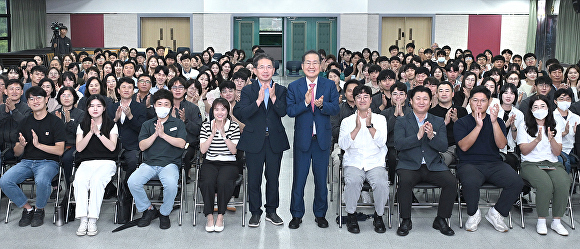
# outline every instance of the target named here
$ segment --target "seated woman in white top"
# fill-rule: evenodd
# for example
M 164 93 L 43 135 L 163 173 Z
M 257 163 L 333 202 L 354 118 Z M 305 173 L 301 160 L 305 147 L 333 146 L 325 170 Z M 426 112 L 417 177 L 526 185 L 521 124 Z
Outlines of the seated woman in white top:
M 554 112 L 554 118 L 557 124 L 558 130 L 561 130 L 562 140 L 562 150 L 561 157 L 558 157 L 559 162 L 563 162 L 562 157 L 566 157 L 566 161 L 564 164 L 566 170 L 569 174 L 571 171 L 571 165 L 576 163 L 575 157 L 570 157 L 569 155 L 574 147 L 576 128 L 579 123 L 580 125 L 580 116 L 577 115 L 568 110 L 574 97 L 574 94 L 570 88 L 566 89 L 560 89 L 555 92 L 554 97 L 554 101 L 557 106 L 556 110 Z
M 116 167 L 115 160 L 117 156 L 115 152 L 117 147 L 118 129 L 116 125 L 109 117 L 106 112 L 106 104 L 105 97 L 98 94 L 88 96 L 85 116 L 77 129 L 76 146 L 76 158 L 81 162 L 76 172 L 73 184 L 76 203 L 75 217 L 80 219 L 80 225 L 76 233 L 79 236 L 85 235 L 93 236 L 98 233 L 96 221 L 99 217 L 100 210 L 106 186 L 109 182 L 115 173 Z
M 552 218 L 551 229 L 559 234 L 564 236 L 568 235 L 568 231 L 561 225 L 560 218 L 565 214 L 570 186 L 570 179 L 563 166 L 556 158 L 561 154 L 562 148 L 562 131 L 558 129 L 547 97 L 540 95 L 535 95 L 530 97 L 529 108 L 525 116 L 525 121 L 518 129 L 517 141 L 521 151 L 521 177 L 529 182 L 536 190 L 536 198 L 538 219 L 536 228 L 538 233 L 542 235 L 547 234 L 546 218 L 549 214 L 550 202 L 552 203 Z
M 516 172 L 519 164 L 519 159 L 515 153 L 517 133 L 517 129 L 524 121 L 524 114 L 513 105 L 519 100 L 518 90 L 515 85 L 508 83 L 501 87 L 499 95 L 501 106 L 498 113 L 498 117 L 504 121 L 508 131 L 507 138 L 507 144 L 504 148 L 500 148 L 500 152 L 504 153 L 506 157 L 506 163 L 510 165 Z
M 231 121 L 230 104 L 225 98 L 216 98 L 212 105 L 214 120 L 203 122 L 200 134 L 200 150 L 205 156 L 199 175 L 199 185 L 202 195 L 204 203 L 204 207 L 203 211 L 207 218 L 206 231 L 211 232 L 215 231 L 220 233 L 224 228 L 224 215 L 227 208 L 227 204 L 233 194 L 235 186 L 235 182 L 238 177 L 238 168 L 236 160 L 236 155 L 237 151 L 236 147 L 240 137 L 240 129 L 237 123 Z M 217 200 L 218 214 L 214 226 L 214 197 L 217 192 Z

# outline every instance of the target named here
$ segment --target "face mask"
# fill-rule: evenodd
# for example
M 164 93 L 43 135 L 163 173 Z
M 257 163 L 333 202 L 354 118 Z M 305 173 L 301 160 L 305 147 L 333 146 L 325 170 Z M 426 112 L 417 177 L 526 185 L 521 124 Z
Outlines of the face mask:
M 444 63 L 445 61 L 445 57 L 438 57 L 438 60 L 436 60 L 440 63 Z
M 156 113 L 158 118 L 162 119 L 166 117 L 169 113 L 171 109 L 167 107 L 155 107 L 155 111 Z
M 538 109 L 540 110 L 533 111 L 533 115 L 536 119 L 540 119 L 540 120 L 545 118 L 548 114 L 548 110 L 546 109 Z
M 571 102 L 565 101 L 558 101 L 557 104 L 558 108 L 564 111 L 567 111 L 571 105 Z

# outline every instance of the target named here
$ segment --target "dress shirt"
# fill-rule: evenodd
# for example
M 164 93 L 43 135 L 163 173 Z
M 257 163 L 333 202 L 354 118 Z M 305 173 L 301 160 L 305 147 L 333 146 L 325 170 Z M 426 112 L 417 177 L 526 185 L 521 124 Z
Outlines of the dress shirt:
M 310 84 L 315 84 L 315 86 L 313 88 L 313 92 L 314 98 L 316 98 L 317 83 L 318 77 L 317 77 L 314 82 L 311 82 L 308 78 L 304 78 L 306 79 L 307 88 L 310 88 Z M 313 123 L 313 135 L 316 135 L 316 125 L 314 120 Z M 310 104 L 307 104 L 305 101 L 305 105 L 310 108 Z M 311 104 L 314 101 L 316 100 L 314 99 L 311 99 Z M 319 108 L 317 107 L 315 106 L 315 108 Z
M 345 151 L 343 159 L 343 166 L 353 166 L 365 171 L 367 171 L 377 167 L 386 167 L 385 159 L 388 150 L 386 145 L 387 137 L 387 125 L 385 117 L 382 115 L 374 113 L 371 114 L 373 127 L 377 130 L 373 138 L 368 128 L 366 128 L 366 119 L 360 119 L 361 127 L 354 140 L 351 137 L 351 132 L 356 128 L 356 120 L 358 117 L 358 112 L 354 112 L 356 113 L 344 119 L 341 124 L 338 143 L 341 149 Z

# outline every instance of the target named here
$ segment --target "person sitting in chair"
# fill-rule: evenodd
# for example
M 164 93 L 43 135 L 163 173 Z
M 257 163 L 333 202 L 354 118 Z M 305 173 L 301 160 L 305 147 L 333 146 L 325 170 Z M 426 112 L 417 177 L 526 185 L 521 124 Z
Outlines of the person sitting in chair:
M 343 159 L 343 167 L 345 179 L 344 196 L 346 206 L 348 231 L 352 233 L 359 233 L 360 231 L 355 213 L 358 201 L 365 178 L 372 186 L 375 203 L 374 226 L 375 232 L 383 234 L 386 230 L 385 225 L 382 217 L 389 195 L 388 173 L 386 169 L 385 158 L 387 154 L 387 148 L 386 144 L 388 131 L 385 117 L 380 114 L 373 113 L 370 109 L 372 90 L 369 86 L 363 85 L 358 85 L 353 90 L 353 94 L 355 101 L 357 111 L 353 114 L 343 120 L 341 124 L 338 143 L 341 149 L 345 151 Z
M 138 211 L 144 213 L 137 225 L 143 227 L 150 225 L 151 221 L 157 217 L 160 217 L 160 229 L 166 229 L 170 228 L 170 224 L 169 215 L 173 209 L 173 205 L 178 190 L 179 166 L 181 163 L 181 156 L 186 143 L 186 136 L 187 134 L 184 122 L 169 115 L 173 107 L 173 94 L 169 91 L 165 89 L 160 89 L 151 97 L 151 101 L 154 105 L 156 117 L 143 123 L 139 136 L 139 147 L 143 154 L 143 163 L 133 173 L 128 180 L 128 185 Z M 163 203 L 158 211 L 151 203 L 143 186 L 145 184 L 154 177 L 158 177 L 163 186 Z

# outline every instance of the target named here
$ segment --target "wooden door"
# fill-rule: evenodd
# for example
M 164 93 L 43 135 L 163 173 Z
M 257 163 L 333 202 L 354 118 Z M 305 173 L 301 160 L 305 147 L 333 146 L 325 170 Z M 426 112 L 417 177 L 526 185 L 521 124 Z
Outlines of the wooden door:
M 419 48 L 429 48 L 431 44 L 432 26 L 432 18 L 428 17 L 405 17 L 405 34 L 406 41 L 402 48 L 403 50 L 407 43 L 414 43 L 416 47 L 415 54 L 419 54 L 418 53 Z
M 405 46 L 404 34 L 405 28 L 405 17 L 383 17 L 382 22 L 382 27 L 381 50 L 380 54 L 385 56 L 390 57 L 389 50 L 390 45 L 396 45 L 400 52 Z
M 141 18 L 141 47 L 151 47 L 164 46 L 176 52 L 178 47 L 190 47 L 190 37 L 191 33 L 190 18 L 185 17 L 169 18 L 148 17 L 146 18 Z
M 389 55 L 390 57 L 388 49 L 391 45 L 396 45 L 399 49 L 399 51 L 406 52 L 405 47 L 407 43 L 414 43 L 417 51 L 421 47 L 425 48 L 430 47 L 432 36 L 432 17 L 384 17 L 382 20 L 381 54 Z

